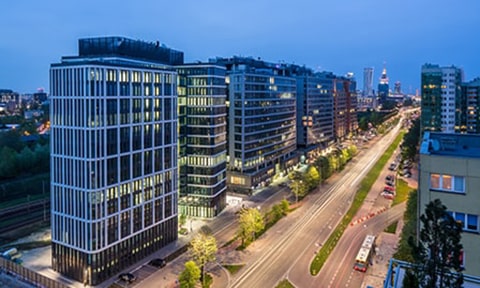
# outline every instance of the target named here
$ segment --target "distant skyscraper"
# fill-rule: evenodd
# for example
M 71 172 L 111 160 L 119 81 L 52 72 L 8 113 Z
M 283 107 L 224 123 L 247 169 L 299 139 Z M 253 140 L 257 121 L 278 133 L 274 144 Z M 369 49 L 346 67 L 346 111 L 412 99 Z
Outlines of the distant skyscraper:
M 33 94 L 33 100 L 37 102 L 37 103 L 41 103 L 47 100 L 47 93 L 42 89 L 38 89 L 38 91 L 37 92 Z
M 400 81 L 396 81 L 394 84 L 394 94 L 402 94 L 401 89 L 401 83 Z
M 61 63 L 51 65 L 50 75 L 51 163 L 52 268 L 58 272 L 88 285 L 96 285 L 177 239 L 178 222 L 177 209 L 178 186 L 177 151 L 177 100 L 176 73 L 172 65 L 183 64 L 183 53 L 156 44 L 119 37 L 79 39 L 79 56 L 63 57 Z
M 374 68 L 370 67 L 366 67 L 368 68 L 364 68 L 364 73 L 363 78 L 364 76 L 363 89 L 363 96 L 365 97 L 369 97 L 373 96 L 373 78 Z
M 421 70 L 421 122 L 422 130 L 439 131 L 448 133 L 461 132 L 464 130 L 461 117 L 462 113 L 461 92 L 461 84 L 463 80 L 463 71 L 455 66 L 447 67 L 441 67 L 437 65 L 425 64 Z
M 380 76 L 380 81 L 378 85 L 378 91 L 377 91 L 379 99 L 380 99 L 380 103 L 384 103 L 386 100 L 389 94 L 389 79 L 387 75 L 386 67 L 384 67 L 382 73 L 381 78 Z

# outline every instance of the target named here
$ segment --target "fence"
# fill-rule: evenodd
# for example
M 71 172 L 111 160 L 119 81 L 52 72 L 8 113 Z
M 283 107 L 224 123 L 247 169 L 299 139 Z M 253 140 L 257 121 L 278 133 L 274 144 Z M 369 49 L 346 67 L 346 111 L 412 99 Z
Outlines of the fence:
M 49 288 L 68 288 L 68 286 L 49 278 L 35 272 L 24 267 L 9 260 L 0 257 L 0 270 L 18 279 L 35 287 L 44 288 L 42 287 Z

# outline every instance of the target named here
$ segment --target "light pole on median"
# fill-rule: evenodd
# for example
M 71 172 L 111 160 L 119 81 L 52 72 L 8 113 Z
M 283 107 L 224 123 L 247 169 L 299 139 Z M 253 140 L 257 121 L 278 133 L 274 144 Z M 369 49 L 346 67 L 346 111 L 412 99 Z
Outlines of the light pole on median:
M 300 185 L 304 182 L 301 180 L 300 179 L 298 183 L 297 181 L 296 190 L 296 194 L 295 192 L 296 200 L 296 204 L 298 204 L 298 196 Z

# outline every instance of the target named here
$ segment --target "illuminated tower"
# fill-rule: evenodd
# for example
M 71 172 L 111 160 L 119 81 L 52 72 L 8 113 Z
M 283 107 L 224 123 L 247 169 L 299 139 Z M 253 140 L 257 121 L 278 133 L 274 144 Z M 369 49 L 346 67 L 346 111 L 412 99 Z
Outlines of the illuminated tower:
M 381 77 L 380 76 L 380 81 L 378 85 L 378 96 L 380 100 L 380 103 L 384 103 L 389 93 L 389 78 L 388 78 L 386 69 L 385 64 L 384 66 Z

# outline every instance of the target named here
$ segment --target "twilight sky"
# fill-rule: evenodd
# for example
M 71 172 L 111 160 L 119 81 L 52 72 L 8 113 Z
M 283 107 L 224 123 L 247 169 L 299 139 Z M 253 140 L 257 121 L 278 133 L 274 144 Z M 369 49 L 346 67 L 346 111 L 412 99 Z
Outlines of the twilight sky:
M 59 62 L 61 57 L 78 54 L 77 39 L 92 36 L 121 36 L 148 41 L 159 41 L 170 47 L 184 52 L 186 61 L 204 61 L 216 56 L 227 57 L 237 55 L 258 57 L 271 62 L 283 61 L 303 65 L 319 70 L 326 70 L 342 75 L 348 72 L 354 72 L 359 88 L 363 88 L 363 67 L 374 67 L 374 84 L 375 90 L 385 60 L 391 87 L 395 81 L 401 81 L 403 92 L 413 92 L 420 86 L 420 67 L 427 62 L 448 66 L 453 64 L 464 69 L 466 81 L 480 76 L 480 0 L 346 0 L 342 1 L 332 0 L 248 0 L 232 1 L 210 0 L 178 0 L 174 1 L 148 0 L 125 1 L 121 0 L 3 0 L 0 4 L 1 29 L 0 34 L 0 89 L 5 88 L 24 93 L 31 93 L 41 86 L 49 91 L 48 69 L 51 63 Z

